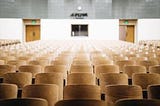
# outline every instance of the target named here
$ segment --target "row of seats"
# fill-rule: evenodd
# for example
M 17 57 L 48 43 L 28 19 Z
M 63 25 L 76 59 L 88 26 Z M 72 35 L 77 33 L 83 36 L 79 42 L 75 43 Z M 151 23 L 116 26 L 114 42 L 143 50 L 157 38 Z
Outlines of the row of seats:
M 18 40 L 14 40 L 4 39 L 0 39 L 0 48 L 2 46 L 6 46 L 10 45 L 19 44 L 21 42 Z
M 89 103 L 88 105 L 94 104 L 97 106 L 97 102 L 101 106 L 105 105 L 110 106 L 114 105 L 118 100 L 127 98 L 134 99 L 144 99 L 143 91 L 146 90 L 147 92 L 148 99 L 158 99 L 158 97 L 150 95 L 159 94 L 157 89 L 156 94 L 150 93 L 149 87 L 155 84 L 159 85 L 160 77 L 158 70 L 159 64 L 159 49 L 151 47 L 145 47 L 124 42 L 118 41 L 115 45 L 113 41 L 90 41 L 72 41 L 68 42 L 62 41 L 48 42 L 40 41 L 29 43 L 23 44 L 4 47 L 0 49 L 1 50 L 3 49 L 0 59 L 5 62 L 0 65 L 4 67 L 5 65 L 9 68 L 2 68 L 1 74 L 2 78 L 2 85 L 7 85 L 3 83 L 15 84 L 17 88 L 15 92 L 16 97 L 15 98 L 19 97 L 24 98 L 36 97 L 46 99 L 49 105 L 50 106 L 56 105 L 58 106 L 70 104 L 70 101 L 81 104 Z M 17 61 L 24 61 L 24 64 L 17 63 Z M 22 76 L 23 72 L 26 77 Z M 10 60 L 9 57 L 14 57 Z M 10 69 L 13 71 L 6 71 Z M 30 82 L 26 84 L 27 80 Z

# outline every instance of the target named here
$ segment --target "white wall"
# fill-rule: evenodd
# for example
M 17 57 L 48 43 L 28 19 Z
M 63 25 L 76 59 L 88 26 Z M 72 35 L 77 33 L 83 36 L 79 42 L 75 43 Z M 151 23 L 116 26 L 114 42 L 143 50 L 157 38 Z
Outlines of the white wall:
M 0 19 L 0 39 L 20 39 L 18 40 L 22 41 L 22 37 L 24 36 L 22 36 L 23 28 L 22 19 Z
M 138 22 L 138 26 L 137 24 L 138 30 L 138 36 L 137 37 L 138 41 L 141 40 L 160 40 L 160 19 L 139 19 Z
M 119 38 L 119 21 L 117 19 L 113 19 L 97 20 L 79 20 L 71 19 L 73 20 L 65 19 L 64 20 L 58 19 L 42 19 L 41 22 L 41 38 L 42 40 L 59 39 L 70 39 L 71 37 L 71 24 L 88 24 L 89 38 L 92 39 L 96 39 L 113 40 L 118 40 Z

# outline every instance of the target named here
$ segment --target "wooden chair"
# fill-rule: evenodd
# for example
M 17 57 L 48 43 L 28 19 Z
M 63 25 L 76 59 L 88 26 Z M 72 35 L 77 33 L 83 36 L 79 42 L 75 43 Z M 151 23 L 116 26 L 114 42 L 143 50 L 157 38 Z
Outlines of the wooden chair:
M 105 106 L 105 102 L 100 100 L 61 100 L 63 101 L 59 101 L 54 105 L 57 106 Z
M 18 73 L 15 72 L 13 73 L 7 73 L 3 75 L 3 82 L 6 83 L 15 84 L 19 87 L 17 88 L 22 88 L 27 85 L 32 84 L 32 74 L 27 72 L 16 72 Z
M 0 65 L 4 65 L 5 64 L 5 60 L 0 60 Z
M 68 75 L 67 80 L 67 85 L 95 85 L 96 83 L 96 79 L 94 74 L 90 73 L 72 73 Z
M 11 84 L 1 83 L 0 86 L 0 99 L 6 99 L 17 98 L 18 90 L 17 86 L 15 84 Z
M 93 67 L 89 65 L 71 65 L 70 71 L 68 72 L 73 73 L 93 73 Z
M 64 100 L 80 99 L 85 99 L 89 100 L 87 99 L 101 100 L 101 98 L 100 87 L 96 85 L 68 85 L 64 87 Z
M 63 74 L 61 73 L 53 72 L 51 73 L 40 73 L 35 76 L 35 84 L 57 84 L 55 85 L 59 86 L 59 100 L 63 99 Z
M 0 100 L 0 106 L 48 106 L 48 102 L 44 99 L 38 98 L 20 98 L 16 99 L 6 99 Z
M 122 73 L 124 74 L 120 73 L 122 74 L 116 73 L 110 73 L 106 74 L 101 74 L 100 77 L 100 81 L 101 93 L 105 93 L 105 86 L 108 85 L 118 85 L 116 84 L 121 85 L 128 85 L 128 78 L 127 74 Z
M 149 73 L 156 73 L 160 74 L 160 65 L 156 65 L 154 66 L 150 66 L 149 69 Z
M 58 93 L 59 95 L 58 91 L 59 93 L 58 89 L 59 89 L 57 85 L 53 84 L 36 84 L 34 85 L 29 85 L 25 86 L 22 90 L 22 98 L 26 97 L 41 98 L 46 99 L 48 102 L 48 106 L 54 106 L 54 105 L 58 100 L 58 96 L 59 98 Z
M 3 75 L 9 72 L 16 72 L 16 67 L 13 65 L 0 65 L 0 77 L 3 77 Z
M 115 106 L 160 106 L 160 100 L 150 99 L 121 99 L 123 100 L 118 100 L 115 104 Z
M 114 105 L 114 104 L 117 100 L 130 98 L 135 99 L 142 99 L 143 97 L 142 92 L 142 88 L 140 86 L 132 85 L 108 85 L 110 86 L 106 86 L 105 95 L 106 95 L 105 98 L 107 105 L 107 106 L 111 106 Z

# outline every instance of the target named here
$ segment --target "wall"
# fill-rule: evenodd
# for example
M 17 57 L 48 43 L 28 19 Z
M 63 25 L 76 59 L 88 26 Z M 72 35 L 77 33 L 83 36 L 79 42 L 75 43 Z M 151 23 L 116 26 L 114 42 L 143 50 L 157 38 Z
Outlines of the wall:
M 0 39 L 20 39 L 18 40 L 22 41 L 22 36 L 23 38 L 22 34 L 23 30 L 21 29 L 23 28 L 22 19 L 0 19 Z
M 41 38 L 45 40 L 52 39 L 70 39 L 71 37 L 71 24 L 88 24 L 88 28 L 89 38 L 92 39 L 96 39 L 113 40 L 118 40 L 119 38 L 119 21 L 117 19 L 113 19 L 97 20 L 73 20 L 75 19 L 70 20 L 66 19 L 62 20 L 50 19 L 42 19 L 41 22 Z
M 137 24 L 138 30 L 138 36 L 137 37 L 138 41 L 141 40 L 160 40 L 160 19 L 139 19 L 138 22 L 138 26 Z

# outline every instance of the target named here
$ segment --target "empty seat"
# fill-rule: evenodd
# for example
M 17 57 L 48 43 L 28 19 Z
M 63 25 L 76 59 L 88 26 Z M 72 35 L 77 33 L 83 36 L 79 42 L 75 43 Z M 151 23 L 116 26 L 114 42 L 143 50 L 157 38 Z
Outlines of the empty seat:
M 115 106 L 160 106 L 160 100 L 148 99 L 124 99 L 117 101 L 115 104 Z
M 54 105 L 57 106 L 105 106 L 105 102 L 100 100 L 61 100 L 63 101 L 59 101 Z
M 156 65 L 154 66 L 150 66 L 149 69 L 149 73 L 156 73 L 160 74 L 160 65 Z
M 137 61 L 137 65 L 142 65 L 146 67 L 147 71 L 148 72 L 149 72 L 149 68 L 150 66 L 159 65 L 158 61 L 156 60 L 144 60 L 142 61 Z
M 0 65 L 4 65 L 5 64 L 5 60 L 0 60 Z
M 116 65 L 110 65 L 105 64 L 101 65 L 97 65 L 95 68 L 96 77 L 99 79 L 100 78 L 100 74 L 103 73 L 119 73 L 119 67 Z
M 59 86 L 59 99 L 63 99 L 63 74 L 62 73 L 58 73 L 55 72 L 51 73 L 40 73 L 35 76 L 35 84 L 57 84 L 55 85 Z
M 25 60 L 10 60 L 6 63 L 10 65 L 15 65 L 17 70 L 18 70 L 18 69 L 20 66 L 25 65 L 27 64 Z
M 96 85 L 68 85 L 64 87 L 64 100 L 79 99 L 88 99 L 101 100 L 101 98 L 100 87 Z
M 143 97 L 142 92 L 142 88 L 140 86 L 130 85 L 108 85 L 110 86 L 106 86 L 105 93 L 106 96 L 105 97 L 106 102 L 108 105 L 109 106 L 111 105 L 112 106 L 117 100 L 129 98 L 140 99 L 144 98 Z
M 158 85 L 149 85 L 147 88 L 148 94 L 148 98 L 151 99 L 160 99 L 160 84 Z
M 96 79 L 94 74 L 90 73 L 72 73 L 68 75 L 67 80 L 67 85 L 95 85 L 96 83 Z
M 63 65 L 49 65 L 51 66 L 47 66 L 44 68 L 44 72 L 48 73 L 53 72 L 58 72 L 63 73 L 64 80 L 65 79 L 67 79 L 67 73 L 68 71 L 67 66 Z
M 124 72 L 124 66 L 131 65 L 135 65 L 135 61 L 131 60 L 119 60 L 118 62 L 117 60 L 115 64 L 119 66 L 120 72 Z
M 46 99 L 48 102 L 48 106 L 54 106 L 54 105 L 58 100 L 58 96 L 59 98 L 58 93 L 59 95 L 58 91 L 59 93 L 58 89 L 59 89 L 57 85 L 53 84 L 36 84 L 34 85 L 29 85 L 25 86 L 22 90 L 22 98 L 26 97 L 41 98 Z
M 20 66 L 19 69 L 20 72 L 28 72 L 32 73 L 32 77 L 35 77 L 35 75 L 42 72 L 42 67 L 39 65 L 22 65 L 24 66 Z
M 70 69 L 70 73 L 93 73 L 93 67 L 89 65 L 71 65 Z
M 6 99 L 0 100 L 0 106 L 48 106 L 48 102 L 44 99 L 38 98 L 21 98 L 23 99 L 17 98 L 19 99 Z
M 17 88 L 22 88 L 26 85 L 32 84 L 32 74 L 27 72 L 16 72 L 18 73 L 14 72 L 16 73 L 7 73 L 3 75 L 3 82 L 6 83 L 15 84 L 19 87 Z
M 126 73 L 127 74 L 129 79 L 131 79 L 133 74 L 136 73 L 147 73 L 146 68 L 145 66 L 135 65 L 128 65 L 130 66 L 125 66 L 124 69 L 124 73 Z
M 151 74 L 145 73 L 139 73 L 137 74 L 133 74 L 132 80 L 132 84 L 134 85 L 138 85 L 142 87 L 143 90 L 146 90 L 148 85 L 156 84 L 160 84 L 160 75 L 155 73 L 149 73 Z
M 1 77 L 5 74 L 9 72 L 16 72 L 16 67 L 13 65 L 0 65 L 0 77 Z
M 105 86 L 108 85 L 117 85 L 115 84 L 122 85 L 128 85 L 128 78 L 127 74 L 124 74 L 120 73 L 122 74 L 116 73 L 110 73 L 106 74 L 101 74 L 100 77 L 100 81 L 101 93 L 105 93 Z
M 2 83 L 0 85 L 0 99 L 6 99 L 17 98 L 18 91 L 18 87 L 14 84 L 10 84 Z

